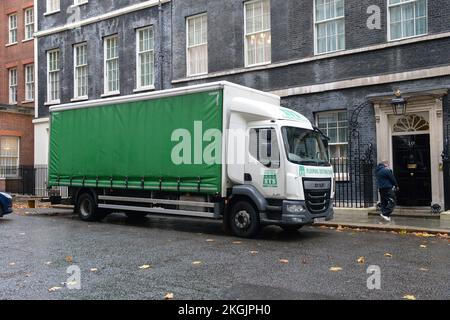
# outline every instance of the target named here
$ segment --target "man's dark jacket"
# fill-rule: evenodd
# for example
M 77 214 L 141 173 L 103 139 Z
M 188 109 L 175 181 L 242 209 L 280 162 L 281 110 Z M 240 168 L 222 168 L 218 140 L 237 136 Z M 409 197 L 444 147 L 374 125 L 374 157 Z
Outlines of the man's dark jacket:
M 383 164 L 379 164 L 376 169 L 376 175 L 379 189 L 391 189 L 398 186 L 396 179 L 391 169 L 387 167 Z

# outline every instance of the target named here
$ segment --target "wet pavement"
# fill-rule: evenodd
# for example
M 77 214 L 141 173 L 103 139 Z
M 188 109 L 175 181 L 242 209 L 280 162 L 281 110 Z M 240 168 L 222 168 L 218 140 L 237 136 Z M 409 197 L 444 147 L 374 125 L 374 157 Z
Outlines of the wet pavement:
M 240 239 L 224 234 L 220 222 L 189 218 L 153 217 L 139 221 L 126 219 L 123 214 L 113 214 L 102 223 L 85 223 L 65 209 L 24 209 L 15 214 L 0 219 L 0 299 L 163 299 L 167 293 L 173 293 L 175 299 L 399 299 L 411 294 L 418 299 L 450 299 L 450 242 L 448 238 L 396 234 L 389 232 L 372 231 L 338 230 L 322 227 L 306 227 L 297 233 L 286 233 L 277 227 L 265 228 L 256 240 Z M 379 266 L 381 273 L 381 290 L 367 289 L 367 269 L 371 265 Z M 67 288 L 73 283 L 66 271 L 70 265 L 80 269 L 80 290 Z
M 439 232 L 446 233 L 450 233 L 450 220 L 443 220 L 438 218 L 432 218 L 428 217 L 424 218 L 416 217 L 410 217 L 394 216 L 390 218 L 393 219 L 389 222 L 384 221 L 380 216 L 374 215 L 365 216 L 357 215 L 351 215 L 347 214 L 345 215 L 335 215 L 335 218 L 331 221 L 324 224 L 326 225 L 335 226 L 339 225 L 353 227 L 380 229 L 389 230 L 400 230 L 417 231 L 439 233 Z

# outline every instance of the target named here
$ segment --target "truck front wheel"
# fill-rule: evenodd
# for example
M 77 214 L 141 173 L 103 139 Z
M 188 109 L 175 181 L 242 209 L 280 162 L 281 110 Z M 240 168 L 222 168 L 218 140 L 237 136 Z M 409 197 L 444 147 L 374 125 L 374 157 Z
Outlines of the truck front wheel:
M 103 219 L 105 215 L 97 206 L 96 202 L 93 196 L 89 193 L 83 193 L 78 197 L 77 201 L 76 210 L 81 220 L 86 221 L 99 221 Z
M 232 206 L 229 216 L 229 225 L 231 230 L 235 235 L 239 237 L 250 238 L 254 237 L 258 232 L 260 228 L 260 223 L 259 214 L 256 208 L 251 204 L 245 201 L 239 201 Z

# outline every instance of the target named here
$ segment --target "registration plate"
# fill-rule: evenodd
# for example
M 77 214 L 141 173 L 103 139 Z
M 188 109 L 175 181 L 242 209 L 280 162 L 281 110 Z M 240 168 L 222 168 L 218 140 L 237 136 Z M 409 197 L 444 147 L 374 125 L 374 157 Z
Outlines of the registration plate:
M 322 223 L 326 222 L 326 218 L 322 217 L 323 218 L 315 218 L 313 222 L 314 222 L 314 224 Z

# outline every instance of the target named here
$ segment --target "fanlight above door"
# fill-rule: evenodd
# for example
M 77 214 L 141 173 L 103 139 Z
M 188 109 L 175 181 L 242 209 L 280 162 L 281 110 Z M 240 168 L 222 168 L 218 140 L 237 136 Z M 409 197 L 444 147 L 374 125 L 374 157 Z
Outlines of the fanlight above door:
M 408 132 L 427 131 L 430 129 L 429 123 L 424 117 L 414 114 L 410 114 L 412 115 L 407 115 L 402 117 L 395 123 L 393 127 L 393 131 L 396 133 Z

